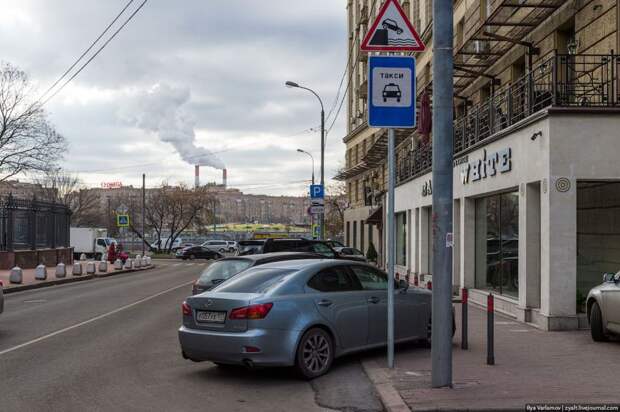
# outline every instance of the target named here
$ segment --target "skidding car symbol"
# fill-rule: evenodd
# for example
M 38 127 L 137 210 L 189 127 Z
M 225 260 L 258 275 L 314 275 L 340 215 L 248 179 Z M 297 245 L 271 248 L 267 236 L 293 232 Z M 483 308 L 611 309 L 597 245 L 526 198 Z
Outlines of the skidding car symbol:
M 394 31 L 399 35 L 403 33 L 403 29 L 398 26 L 397 22 L 391 19 L 387 19 L 382 22 L 382 25 L 383 29 L 389 29 Z
M 382 93 L 383 101 L 386 102 L 388 98 L 392 99 L 396 99 L 400 104 L 402 94 L 400 89 L 399 86 L 393 83 L 388 83 L 384 88 Z

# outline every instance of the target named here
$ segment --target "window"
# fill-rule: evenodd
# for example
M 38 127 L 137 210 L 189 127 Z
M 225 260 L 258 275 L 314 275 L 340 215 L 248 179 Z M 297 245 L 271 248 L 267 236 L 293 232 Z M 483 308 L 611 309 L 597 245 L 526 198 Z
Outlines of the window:
M 406 228 L 407 224 L 406 219 L 406 212 L 401 212 L 396 214 L 396 264 L 402 266 L 406 266 L 407 247 L 406 243 L 407 232 Z
M 365 227 L 364 222 L 362 219 L 360 222 L 360 250 L 363 251 L 365 250 Z
M 352 247 L 357 248 L 357 221 L 353 221 L 353 232 Z
M 345 267 L 331 267 L 333 268 L 324 269 L 309 280 L 308 286 L 313 289 L 322 292 L 341 292 L 357 290 L 361 289 L 348 274 Z
M 350 223 L 348 220 L 346 223 L 346 238 L 345 243 L 350 246 L 351 244 L 350 224 Z
M 328 258 L 334 258 L 335 256 L 334 252 L 327 245 L 320 243 L 314 243 L 310 245 L 309 246 L 309 251 L 322 255 Z
M 368 267 L 360 266 L 352 266 L 351 268 L 353 272 L 361 284 L 364 290 L 386 290 L 388 286 L 386 274 L 377 270 Z
M 519 227 L 518 192 L 511 192 L 492 196 L 476 200 L 476 288 L 493 290 L 501 294 L 518 297 L 518 239 Z
M 98 239 L 97 241 L 97 245 L 100 246 L 106 247 L 106 243 L 104 239 Z
M 248 259 L 232 259 L 230 260 L 224 260 L 215 262 L 206 268 L 202 273 L 199 279 L 199 282 L 205 284 L 217 280 L 225 280 L 252 266 L 252 261 Z

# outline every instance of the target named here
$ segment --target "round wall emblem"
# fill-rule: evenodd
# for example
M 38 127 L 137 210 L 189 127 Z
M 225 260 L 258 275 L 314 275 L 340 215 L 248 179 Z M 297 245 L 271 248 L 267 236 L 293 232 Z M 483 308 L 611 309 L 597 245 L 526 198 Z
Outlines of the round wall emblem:
M 557 179 L 555 184 L 557 192 L 567 192 L 569 191 L 571 187 L 571 183 L 569 179 L 564 177 L 562 177 Z

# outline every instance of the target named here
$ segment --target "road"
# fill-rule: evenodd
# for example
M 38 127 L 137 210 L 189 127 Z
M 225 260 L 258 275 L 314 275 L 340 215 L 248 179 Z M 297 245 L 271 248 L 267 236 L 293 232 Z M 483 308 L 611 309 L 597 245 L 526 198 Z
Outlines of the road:
M 208 362 L 194 363 L 181 358 L 176 332 L 180 322 L 180 304 L 191 291 L 191 283 L 207 264 L 158 261 L 155 269 L 147 271 L 6 295 L 5 311 L 0 317 L 0 411 L 197 411 L 317 411 L 326 410 L 371 411 L 382 410 L 379 401 L 356 359 L 350 358 L 338 361 L 330 374 L 311 382 L 299 380 L 290 369 L 270 369 L 251 371 L 242 368 L 222 369 Z

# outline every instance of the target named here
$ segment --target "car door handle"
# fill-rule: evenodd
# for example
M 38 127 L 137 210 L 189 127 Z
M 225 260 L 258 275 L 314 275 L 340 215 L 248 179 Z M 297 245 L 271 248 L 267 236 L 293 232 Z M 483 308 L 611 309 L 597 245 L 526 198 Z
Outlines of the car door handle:
M 373 296 L 373 297 L 368 298 L 368 303 L 376 304 L 380 302 L 380 298 L 376 297 Z
M 331 305 L 332 303 L 332 301 L 326 299 L 322 299 L 324 300 L 320 300 L 317 304 L 320 306 L 322 306 L 326 307 Z

